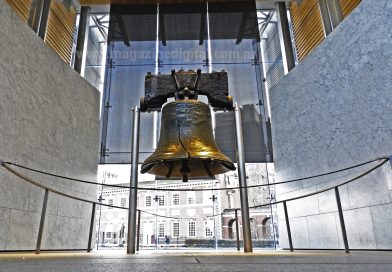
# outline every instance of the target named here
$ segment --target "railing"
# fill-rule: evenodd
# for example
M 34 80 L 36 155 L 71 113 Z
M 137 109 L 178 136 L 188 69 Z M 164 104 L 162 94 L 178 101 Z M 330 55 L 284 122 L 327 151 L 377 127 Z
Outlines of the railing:
M 227 190 L 240 189 L 244 187 L 219 188 L 209 189 L 180 189 L 145 188 L 141 187 L 137 188 L 127 186 L 103 184 L 84 180 L 76 179 L 45 172 L 14 163 L 10 162 L 0 161 L 1 165 L 5 169 L 16 176 L 27 182 L 45 190 L 37 241 L 36 246 L 35 253 L 39 254 L 41 250 L 41 245 L 44 229 L 49 192 L 63 196 L 72 199 L 92 204 L 92 209 L 87 248 L 87 252 L 92 251 L 92 243 L 96 209 L 97 205 L 120 209 L 129 210 L 125 207 L 106 204 L 99 202 L 85 199 L 67 194 L 58 190 L 45 186 L 21 173 L 15 170 L 12 166 L 17 167 L 47 175 L 83 183 L 113 187 L 132 189 L 162 191 L 198 191 Z M 267 184 L 263 184 L 245 187 L 247 188 L 268 186 L 288 183 L 320 177 L 352 169 L 378 161 L 379 163 L 360 174 L 346 181 L 334 186 L 308 194 L 255 206 L 248 207 L 254 209 L 272 205 L 283 204 L 283 207 L 290 251 L 295 250 L 292 240 L 289 217 L 287 207 L 288 202 L 320 194 L 334 189 L 337 205 L 345 252 L 348 253 L 350 252 L 345 225 L 342 207 L 340 198 L 339 187 L 348 184 L 365 176 L 372 172 L 391 160 L 391 157 L 384 157 L 368 161 L 357 165 L 326 173 L 308 177 Z M 193 217 L 178 217 L 159 215 L 138 209 L 137 223 L 138 224 L 136 237 L 140 237 L 140 220 L 142 212 L 164 218 L 181 219 L 196 219 Z M 226 209 L 223 213 L 211 215 L 206 217 L 220 216 L 234 211 L 236 216 L 236 224 L 238 220 L 237 212 L 241 209 L 239 208 L 234 209 Z M 136 239 L 136 249 L 139 250 L 140 244 L 140 239 Z M 237 249 L 239 250 L 240 241 L 239 240 L 238 230 L 237 232 Z

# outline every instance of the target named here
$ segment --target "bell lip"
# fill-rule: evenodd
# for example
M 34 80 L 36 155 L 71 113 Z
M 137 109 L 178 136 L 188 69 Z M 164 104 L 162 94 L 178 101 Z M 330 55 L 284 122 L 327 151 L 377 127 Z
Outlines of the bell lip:
M 224 167 L 230 171 L 234 171 L 237 169 L 236 168 L 233 162 L 217 159 L 206 158 L 202 158 L 198 157 L 200 158 L 184 158 L 168 159 L 164 160 L 167 162 L 171 162 L 187 160 L 197 160 L 204 161 L 208 160 L 221 163 Z M 154 165 L 162 161 L 160 160 L 155 160 L 157 161 L 153 161 L 146 163 L 142 163 L 141 169 L 140 172 L 142 174 L 148 173 L 149 170 L 154 167 Z

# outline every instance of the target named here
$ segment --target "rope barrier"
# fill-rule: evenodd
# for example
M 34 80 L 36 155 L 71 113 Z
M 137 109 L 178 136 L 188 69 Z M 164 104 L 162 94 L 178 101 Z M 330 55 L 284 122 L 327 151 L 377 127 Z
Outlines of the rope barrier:
M 116 208 L 126 210 L 128 210 L 128 207 L 124 207 L 120 206 L 106 204 L 99 202 L 85 199 L 71 195 L 65 193 L 49 187 L 43 185 L 24 175 L 19 173 L 8 166 L 2 161 L 0 159 L 0 164 L 7 170 L 16 176 L 24 180 L 29 183 L 41 188 L 49 191 L 56 194 L 76 200 L 84 202 L 103 206 L 112 208 Z M 174 217 L 161 215 L 152 213 L 142 210 L 138 209 L 138 211 L 152 215 L 165 218 L 178 219 L 194 219 L 196 218 L 186 217 Z
M 88 184 L 104 186 L 108 187 L 128 189 L 134 189 L 152 191 L 176 191 L 174 192 L 183 191 L 212 191 L 229 190 L 233 190 L 245 188 L 254 188 L 270 186 L 284 184 L 289 183 L 321 177 L 345 171 L 349 170 L 372 163 L 378 161 L 382 159 L 389 159 L 389 157 L 381 157 L 352 166 L 329 172 L 311 176 L 278 182 L 267 184 L 262 184 L 246 186 L 231 187 L 225 188 L 196 188 L 192 189 L 178 188 L 161 188 L 139 187 L 134 187 L 121 185 L 105 184 L 73 178 L 47 172 L 39 170 L 25 166 L 15 163 L 6 161 L 0 161 L 3 166 L 7 164 L 11 165 L 27 170 L 45 175 L 64 179 Z
M 106 204 L 99 202 L 85 199 L 67 194 L 52 188 L 43 185 L 22 174 L 19 173 L 10 167 L 5 164 L 11 164 L 0 160 L 0 165 L 13 174 L 33 185 L 57 194 L 66 197 L 88 203 L 95 204 L 108 207 L 128 210 L 128 208 L 124 207 Z M 383 161 L 366 171 L 361 174 L 342 183 L 322 190 L 307 194 L 291 198 L 268 203 L 249 207 L 249 209 L 254 209 L 282 203 L 308 197 L 328 191 L 355 181 L 379 168 L 387 162 L 390 161 L 391 157 L 384 157 Z M 152 213 L 142 210 L 138 209 L 138 211 L 155 216 L 160 217 L 172 219 L 196 219 L 191 217 L 178 217 L 166 216 Z M 209 218 L 211 217 L 220 216 L 232 212 L 236 210 L 240 210 L 240 208 L 235 208 L 233 209 L 226 209 L 226 211 L 222 213 L 208 216 L 205 217 Z M 377 160 L 370 161 L 364 164 L 375 161 L 381 159 L 375 159 Z
M 303 198 L 309 197 L 314 195 L 322 193 L 347 184 L 359 179 L 363 177 L 377 169 L 383 165 L 391 159 L 387 157 L 384 160 L 375 166 L 366 171 L 361 174 L 354 177 L 338 185 L 333 186 L 322 190 L 307 194 L 295 197 L 277 201 L 269 203 L 253 206 L 250 206 L 249 209 L 254 209 L 282 203 L 297 200 Z M 238 210 L 240 210 L 240 208 L 236 208 L 232 209 L 225 209 L 227 210 L 219 215 L 221 215 Z

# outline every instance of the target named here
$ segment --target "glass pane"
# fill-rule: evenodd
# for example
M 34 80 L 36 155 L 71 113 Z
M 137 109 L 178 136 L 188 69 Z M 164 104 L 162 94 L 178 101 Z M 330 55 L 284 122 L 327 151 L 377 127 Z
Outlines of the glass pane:
M 140 97 L 144 96 L 144 76 L 149 72 L 154 71 L 155 66 L 115 66 L 110 70 L 111 75 L 110 90 L 110 96 L 108 100 L 109 104 L 107 120 L 107 137 L 106 141 L 107 155 L 105 159 L 105 163 L 129 163 L 131 158 L 132 132 L 133 121 L 132 107 L 139 105 Z M 141 162 L 152 152 L 153 142 L 153 124 L 154 117 L 153 113 L 143 113 L 140 117 L 140 134 L 144 137 L 140 137 L 139 150 L 140 153 L 139 158 Z
M 111 5 L 110 22 L 108 38 L 108 56 L 104 97 L 104 104 L 102 123 L 101 163 L 130 163 L 131 153 L 132 126 L 132 107 L 140 105 L 140 97 L 144 96 L 144 80 L 147 72 L 155 72 L 156 59 L 157 15 L 157 5 L 152 5 Z M 154 115 L 150 113 L 142 113 L 140 123 L 140 153 L 139 158 L 141 162 L 152 152 L 154 135 Z
M 183 5 L 160 5 L 159 12 L 159 61 L 161 73 L 170 73 L 171 69 L 177 70 L 202 69 L 207 59 L 207 29 L 206 4 L 188 4 L 185 9 Z

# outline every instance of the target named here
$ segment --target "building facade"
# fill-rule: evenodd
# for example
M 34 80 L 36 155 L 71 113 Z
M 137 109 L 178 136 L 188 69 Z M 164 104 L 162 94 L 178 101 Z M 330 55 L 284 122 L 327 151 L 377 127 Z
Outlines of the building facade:
M 137 205 L 141 213 L 139 241 L 142 247 L 149 248 L 157 246 L 155 245 L 165 246 L 169 237 L 169 246 L 184 246 L 187 239 L 198 239 L 213 240 L 215 237 L 220 240 L 235 240 L 237 232 L 235 222 L 236 218 L 234 212 L 224 210 L 229 209 L 240 208 L 240 198 L 238 189 L 226 189 L 239 186 L 237 175 L 233 173 L 227 173 L 213 180 L 192 180 L 186 183 L 180 181 L 152 180 L 139 182 Z M 97 208 L 96 217 L 97 242 L 101 245 L 114 246 L 121 245 L 127 241 L 127 225 L 128 211 L 120 209 L 102 206 Z M 252 240 L 276 240 L 276 225 L 272 225 L 275 209 L 265 208 L 251 209 Z M 106 204 L 128 208 L 128 189 L 99 186 L 96 198 Z M 267 186 L 249 189 L 249 198 L 251 206 L 267 203 L 274 195 L 274 190 Z M 247 168 L 248 172 L 248 184 L 253 185 L 262 184 L 267 185 L 265 164 L 248 164 Z M 102 173 L 106 184 L 119 184 L 127 187 L 127 183 L 118 183 L 125 176 L 110 169 L 107 165 Z M 269 169 L 269 179 L 273 183 L 273 170 Z M 242 226 L 239 222 L 240 235 L 239 237 L 242 241 Z M 176 189 L 185 190 L 200 190 L 198 191 L 175 191 Z M 237 219 L 241 222 L 240 212 Z M 209 190 L 213 188 L 226 190 Z M 141 188 L 148 188 L 152 190 L 145 190 Z M 154 190 L 154 188 L 160 189 L 160 191 Z

